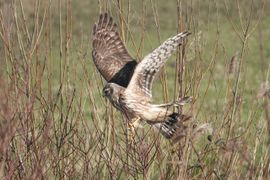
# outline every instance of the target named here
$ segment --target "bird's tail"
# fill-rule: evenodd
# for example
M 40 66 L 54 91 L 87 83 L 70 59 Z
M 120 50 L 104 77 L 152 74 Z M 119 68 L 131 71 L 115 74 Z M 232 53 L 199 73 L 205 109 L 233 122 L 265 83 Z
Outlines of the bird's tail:
M 200 134 L 207 131 L 211 134 L 212 129 L 210 125 L 209 124 L 205 124 L 198 126 L 193 125 L 191 126 L 190 124 L 191 116 L 177 113 L 170 114 L 172 115 L 167 116 L 165 122 L 159 123 L 153 125 L 155 129 L 157 129 L 165 138 L 170 139 L 175 143 L 180 141 L 186 137 L 189 132 L 190 137 L 193 138 L 197 137 Z

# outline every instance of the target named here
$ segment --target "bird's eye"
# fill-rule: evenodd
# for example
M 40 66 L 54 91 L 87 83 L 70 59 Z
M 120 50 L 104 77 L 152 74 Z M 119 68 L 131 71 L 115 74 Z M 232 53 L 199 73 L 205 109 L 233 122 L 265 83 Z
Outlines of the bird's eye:
M 105 89 L 105 93 L 107 96 L 110 92 L 110 89 Z
M 105 90 L 104 88 L 103 94 L 106 96 L 110 95 L 111 91 L 111 89 L 110 88 L 106 88 Z

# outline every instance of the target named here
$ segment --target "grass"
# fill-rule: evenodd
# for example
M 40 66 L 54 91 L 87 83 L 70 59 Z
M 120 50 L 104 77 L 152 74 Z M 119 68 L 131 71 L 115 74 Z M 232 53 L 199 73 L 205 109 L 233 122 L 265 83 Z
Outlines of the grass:
M 226 0 L 216 1 L 183 0 L 167 1 L 158 0 L 126 1 L 121 0 L 103 1 L 80 1 L 60 0 L 56 1 L 26 0 L 5 1 L 0 0 L 0 52 L 1 56 L 0 91 L 0 177 L 7 179 L 124 179 L 128 178 L 143 179 L 269 179 L 270 169 L 269 141 L 270 135 L 269 102 L 269 85 L 262 85 L 269 80 L 269 28 L 270 16 L 269 12 L 270 5 L 268 0 L 246 2 L 242 0 L 231 2 Z M 189 94 L 195 98 L 191 105 L 184 108 L 184 112 L 192 111 L 194 123 L 211 123 L 214 130 L 212 134 L 204 134 L 195 141 L 188 140 L 183 144 L 172 144 L 149 128 L 139 129 L 134 146 L 128 148 L 126 138 L 126 129 L 122 115 L 118 112 L 100 95 L 104 82 L 95 68 L 91 55 L 91 30 L 100 12 L 109 11 L 117 22 L 123 39 L 133 57 L 140 60 L 164 40 L 180 31 L 188 29 L 192 34 L 188 39 L 187 45 L 170 58 L 154 84 L 154 102 L 166 102 Z

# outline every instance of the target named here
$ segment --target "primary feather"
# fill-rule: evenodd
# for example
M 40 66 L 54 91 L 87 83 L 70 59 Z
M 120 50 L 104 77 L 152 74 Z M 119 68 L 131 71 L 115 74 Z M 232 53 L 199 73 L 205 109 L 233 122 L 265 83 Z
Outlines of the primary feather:
M 94 62 L 97 68 L 106 81 L 115 83 L 120 85 L 126 88 L 133 74 L 133 72 L 137 64 L 136 60 L 131 57 L 125 47 L 119 35 L 118 31 L 117 26 L 113 21 L 112 17 L 111 17 L 107 13 L 100 15 L 99 21 L 95 24 L 93 29 L 92 44 L 93 48 L 92 55 Z
M 138 64 L 132 77 L 129 85 L 127 89 L 128 93 L 133 93 L 134 92 L 138 94 L 140 94 L 144 96 L 149 100 L 151 100 L 152 96 L 152 92 L 151 91 L 153 82 L 156 75 L 160 70 L 161 68 L 172 54 L 172 53 L 176 51 L 177 47 L 178 47 L 183 44 L 185 37 L 189 35 L 191 33 L 187 32 L 183 32 L 181 33 L 180 33 L 175 36 L 168 39 L 152 52 L 149 54 Z

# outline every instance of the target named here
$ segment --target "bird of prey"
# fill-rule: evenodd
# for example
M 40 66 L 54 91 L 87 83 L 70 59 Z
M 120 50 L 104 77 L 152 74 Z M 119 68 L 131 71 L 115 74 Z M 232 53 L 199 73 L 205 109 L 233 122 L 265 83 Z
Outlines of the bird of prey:
M 92 52 L 93 60 L 101 75 L 103 76 L 107 83 L 103 89 L 103 95 L 111 102 L 114 107 L 123 113 L 131 129 L 135 128 L 139 123 L 140 121 L 144 121 L 156 128 L 168 139 L 176 139 L 182 137 L 186 128 L 185 121 L 189 120 L 191 116 L 188 116 L 181 113 L 177 113 L 170 110 L 172 106 L 177 105 L 181 106 L 190 101 L 190 98 L 184 98 L 176 102 L 164 104 L 152 104 L 152 85 L 155 77 L 161 68 L 176 49 L 185 42 L 185 38 L 191 33 L 187 32 L 182 32 L 168 39 L 152 52 L 146 56 L 139 62 L 138 62 L 130 56 L 122 41 L 118 32 L 117 25 L 112 21 L 114 20 L 106 13 L 100 15 L 98 22 L 96 22 L 93 29 L 92 42 L 93 51 Z

